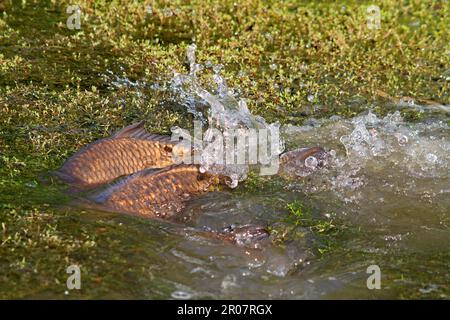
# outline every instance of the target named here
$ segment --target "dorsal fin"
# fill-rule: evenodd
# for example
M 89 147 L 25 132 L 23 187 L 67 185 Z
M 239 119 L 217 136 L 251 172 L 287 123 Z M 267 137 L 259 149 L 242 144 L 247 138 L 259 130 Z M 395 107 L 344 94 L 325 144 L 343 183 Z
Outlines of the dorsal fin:
M 148 133 L 144 127 L 145 121 L 141 120 L 143 121 L 137 122 L 139 123 L 132 124 L 122 129 L 113 135 L 114 138 L 126 138 L 126 137 L 130 138 L 146 140 L 159 141 L 167 143 L 171 143 L 171 137 Z
M 117 132 L 115 133 L 113 137 L 118 138 L 124 137 L 128 137 L 132 136 L 135 132 L 144 128 L 145 121 L 143 119 L 142 121 L 130 125 L 123 128 Z

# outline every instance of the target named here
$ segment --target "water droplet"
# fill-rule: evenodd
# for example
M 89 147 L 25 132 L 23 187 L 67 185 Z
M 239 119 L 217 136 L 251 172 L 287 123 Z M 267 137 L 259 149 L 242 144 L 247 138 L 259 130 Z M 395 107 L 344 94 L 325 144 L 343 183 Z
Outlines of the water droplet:
M 164 17 L 171 17 L 173 15 L 173 11 L 169 8 L 165 8 L 164 7 L 163 12 Z
M 31 188 L 36 188 L 37 185 L 36 182 L 28 182 L 24 184 L 26 185 L 24 186 Z
M 313 102 L 315 97 L 313 94 L 308 94 L 307 99 L 309 102 Z
M 223 65 L 221 64 L 216 64 L 218 65 L 214 65 L 213 69 L 214 73 L 218 74 L 223 69 Z
M 197 48 L 195 43 L 194 43 L 190 45 L 189 45 L 186 50 L 186 55 L 188 60 L 190 64 L 194 64 L 195 62 L 196 56 L 195 58 L 196 48 Z
M 226 182 L 227 186 L 233 189 L 237 187 L 239 181 L 238 177 L 239 178 L 236 174 L 230 174 L 229 177 L 231 181 L 228 181 Z
M 277 65 L 275 63 L 273 64 L 272 64 L 269 66 L 271 70 L 276 70 L 277 69 Z
M 270 41 L 273 41 L 273 36 L 269 33 L 268 32 L 264 34 L 265 38 Z

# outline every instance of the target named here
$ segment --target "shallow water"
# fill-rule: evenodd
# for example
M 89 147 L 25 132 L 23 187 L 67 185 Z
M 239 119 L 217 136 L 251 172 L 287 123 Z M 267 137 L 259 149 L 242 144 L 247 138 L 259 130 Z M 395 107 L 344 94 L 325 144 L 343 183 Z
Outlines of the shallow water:
M 323 146 L 329 154 L 321 168 L 316 166 L 319 160 L 309 157 L 306 172 L 302 162 L 288 170 L 290 178 L 266 177 L 255 182 L 240 183 L 236 190 L 227 190 L 209 194 L 192 201 L 184 214 L 188 227 L 89 210 L 80 214 L 76 209 L 77 224 L 89 226 L 100 224 L 119 226 L 106 234 L 116 240 L 99 255 L 104 259 L 112 251 L 130 269 L 124 272 L 112 271 L 115 280 L 85 291 L 84 297 L 195 299 L 202 298 L 262 298 L 310 299 L 323 298 L 448 298 L 449 291 L 450 220 L 450 133 L 447 121 L 439 120 L 449 116 L 446 109 L 438 113 L 433 108 L 421 123 L 406 123 L 397 111 L 380 118 L 370 112 L 350 119 L 342 119 L 336 116 L 329 119 L 308 119 L 303 126 L 282 126 L 281 132 L 287 151 L 299 147 Z M 200 119 L 223 129 L 237 120 L 255 119 L 244 109 L 234 109 L 238 99 L 233 96 L 217 73 L 218 91 L 207 91 L 199 86 L 192 74 L 180 76 L 176 74 L 166 89 L 175 90 L 178 103 L 185 106 Z M 200 236 L 193 231 L 207 228 L 218 230 L 232 224 L 262 224 L 274 229 L 273 243 L 265 244 L 260 250 L 241 248 Z M 293 222 L 287 206 L 295 202 L 302 203 L 316 221 L 333 224 L 339 232 L 329 234 L 302 224 L 292 231 Z M 379 265 L 381 272 L 381 290 L 368 290 L 366 283 L 369 274 L 365 272 L 370 265 Z M 206 117 L 201 109 L 212 105 L 220 109 L 218 116 L 209 112 Z M 234 169 L 229 174 L 239 174 L 238 180 L 244 181 L 249 170 Z M 268 126 L 263 119 L 258 119 L 258 124 Z M 287 237 L 276 238 L 286 230 Z M 174 86 L 173 80 L 182 81 Z M 191 68 L 199 68 L 192 62 Z M 244 122 L 247 127 L 253 122 Z
M 211 193 L 192 201 L 185 213 L 188 227 L 90 210 L 82 212 L 72 205 L 58 208 L 65 211 L 69 210 L 75 225 L 96 228 L 99 224 L 108 228 L 105 236 L 111 239 L 111 246 L 99 249 L 97 258 L 111 263 L 109 255 L 118 256 L 119 267 L 113 265 L 106 268 L 115 281 L 105 279 L 101 286 L 93 288 L 87 282 L 83 297 L 195 299 L 204 298 L 284 298 L 288 299 L 345 298 L 449 298 L 449 222 L 450 214 L 449 191 L 450 132 L 447 123 L 437 120 L 430 120 L 425 123 L 405 123 L 396 112 L 381 119 L 368 113 L 351 119 L 310 120 L 302 127 L 283 126 L 283 136 L 289 149 L 293 147 L 322 145 L 331 153 L 324 168 L 313 168 L 306 174 L 285 180 L 278 177 L 264 178 L 256 183 L 257 187 L 245 183 L 233 190 Z M 218 230 L 231 224 L 265 224 L 276 230 L 289 229 L 288 211 L 285 206 L 295 201 L 302 203 L 311 210 L 312 216 L 322 221 L 328 221 L 345 230 L 326 238 L 311 228 L 300 226 L 293 237 L 263 245 L 260 250 L 241 248 L 197 235 L 191 230 L 208 228 Z M 367 290 L 367 267 L 374 264 L 381 268 L 381 290 Z M 61 294 L 38 292 L 32 297 L 46 296 L 58 298 Z

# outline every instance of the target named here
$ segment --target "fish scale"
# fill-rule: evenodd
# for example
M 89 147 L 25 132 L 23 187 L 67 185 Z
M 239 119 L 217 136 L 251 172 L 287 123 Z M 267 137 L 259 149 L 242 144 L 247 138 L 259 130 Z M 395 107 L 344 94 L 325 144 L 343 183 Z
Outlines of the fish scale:
M 155 172 L 155 170 L 143 170 L 126 178 L 119 182 L 112 185 L 99 194 L 94 196 L 93 200 L 104 207 L 114 211 L 130 213 L 135 213 L 149 217 L 168 217 L 172 216 L 181 210 L 184 206 L 187 194 L 188 198 L 206 192 L 210 186 L 216 185 L 220 182 L 214 175 L 206 174 L 199 171 L 198 165 L 173 165 Z

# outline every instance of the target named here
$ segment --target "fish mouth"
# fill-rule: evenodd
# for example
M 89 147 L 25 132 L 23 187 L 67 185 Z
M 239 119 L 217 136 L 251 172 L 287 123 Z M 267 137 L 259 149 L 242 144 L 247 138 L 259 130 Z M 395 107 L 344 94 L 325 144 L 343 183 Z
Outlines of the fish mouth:
M 320 147 L 312 147 L 310 148 L 303 148 L 297 149 L 283 153 L 280 157 L 280 161 L 279 172 L 282 176 L 293 177 L 291 176 L 305 177 L 317 170 L 327 166 L 330 159 L 330 154 Z
M 261 241 L 269 238 L 270 234 L 266 227 L 259 225 L 245 225 L 241 226 L 231 225 L 222 230 L 222 234 L 236 245 L 244 247 L 259 248 Z
M 280 160 L 281 164 L 287 164 L 294 161 L 297 162 L 303 162 L 309 157 L 314 157 L 319 160 L 324 160 L 327 154 L 327 153 L 323 148 L 319 147 L 311 147 L 309 148 L 303 148 L 297 149 L 283 153 L 280 157 Z

